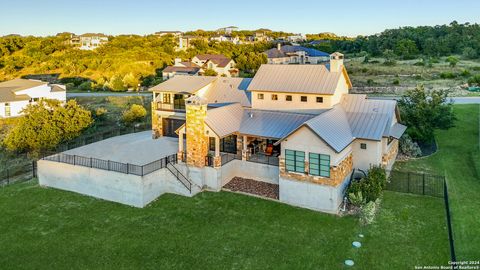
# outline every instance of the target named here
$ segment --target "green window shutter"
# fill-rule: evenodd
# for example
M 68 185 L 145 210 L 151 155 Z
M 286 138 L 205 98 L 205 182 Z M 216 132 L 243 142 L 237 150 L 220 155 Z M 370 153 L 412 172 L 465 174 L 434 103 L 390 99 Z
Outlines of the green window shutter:
M 304 173 L 305 169 L 305 162 L 304 164 L 305 157 L 305 153 L 302 151 L 297 151 L 285 149 L 285 160 L 286 170 L 289 171 Z
M 312 175 L 326 177 L 330 177 L 330 156 L 328 155 L 312 153 L 309 153 L 309 173 Z

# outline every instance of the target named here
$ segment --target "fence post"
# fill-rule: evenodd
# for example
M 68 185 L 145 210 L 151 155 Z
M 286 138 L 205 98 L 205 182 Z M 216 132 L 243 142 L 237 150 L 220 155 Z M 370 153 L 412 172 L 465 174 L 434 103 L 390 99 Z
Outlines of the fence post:
M 454 245 L 453 231 L 451 222 L 451 218 L 449 206 L 448 189 L 445 177 L 444 178 L 444 199 L 447 217 L 447 226 L 449 239 L 450 249 L 451 261 L 454 262 L 456 261 L 456 257 Z
M 110 171 L 110 159 L 109 161 L 108 159 L 107 164 L 108 171 Z
M 127 174 L 129 174 L 129 163 L 126 163 L 127 167 Z
M 91 169 L 93 165 L 92 164 L 92 157 L 90 157 L 90 167 Z
M 7 175 L 7 185 L 10 184 L 9 179 L 10 181 L 9 176 L 9 170 L 8 167 L 6 171 Z
M 410 193 L 410 172 L 408 172 L 408 176 L 407 180 L 408 178 L 407 187 L 407 192 Z
M 35 167 L 35 161 L 32 161 L 32 177 L 35 178 L 36 176 L 36 167 L 35 169 L 36 165 Z
M 425 173 L 423 173 L 422 182 L 422 195 L 425 195 Z
M 73 164 L 75 167 L 76 163 L 76 155 L 73 155 Z
M 141 173 L 143 177 L 144 175 L 144 167 L 142 164 L 141 169 Z

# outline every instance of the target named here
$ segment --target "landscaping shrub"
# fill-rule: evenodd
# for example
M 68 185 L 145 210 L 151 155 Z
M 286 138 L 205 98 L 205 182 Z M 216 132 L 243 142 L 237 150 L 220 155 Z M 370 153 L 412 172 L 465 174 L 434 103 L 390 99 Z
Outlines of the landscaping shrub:
M 385 187 L 387 182 L 386 173 L 384 169 L 380 167 L 376 166 L 372 166 L 368 171 L 367 176 L 359 181 L 355 181 L 350 184 L 348 191 L 350 202 L 353 204 L 358 203 L 359 196 L 362 196 L 362 202 L 364 201 L 367 203 L 378 199 L 382 191 Z M 349 195 L 352 194 L 352 197 Z
M 374 85 L 375 83 L 373 79 L 368 79 L 367 81 L 367 85 Z
M 418 157 L 422 155 L 422 152 L 417 142 L 413 142 L 411 138 L 408 134 L 403 134 L 399 141 L 399 149 L 401 154 L 407 157 Z
M 468 80 L 468 84 L 471 86 L 480 86 L 480 74 L 478 74 L 472 77 Z
M 362 207 L 361 208 L 359 218 L 360 216 L 360 221 L 362 225 L 366 225 L 370 224 L 374 222 L 374 219 L 380 204 L 380 199 L 377 199 L 377 200 L 369 202 Z
M 359 191 L 355 193 L 350 193 L 348 194 L 348 198 L 351 204 L 357 207 L 360 207 L 366 204 L 366 201 L 363 196 L 361 191 Z
M 400 83 L 401 82 L 397 79 L 396 79 L 391 83 L 394 85 L 399 85 Z
M 451 79 L 456 78 L 456 74 L 455 74 L 452 72 L 443 72 L 441 73 L 440 74 L 440 78 L 445 79 Z
M 472 75 L 471 74 L 469 70 L 465 69 L 460 73 L 460 76 L 464 77 L 468 77 Z
M 131 124 L 140 120 L 146 116 L 147 112 L 145 108 L 142 105 L 134 104 L 127 110 L 123 112 L 122 119 L 125 123 L 130 124 Z

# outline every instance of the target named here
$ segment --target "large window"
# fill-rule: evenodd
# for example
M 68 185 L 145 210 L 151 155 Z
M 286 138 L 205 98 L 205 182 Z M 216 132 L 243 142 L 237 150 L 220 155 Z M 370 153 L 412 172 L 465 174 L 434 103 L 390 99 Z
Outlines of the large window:
M 264 94 L 263 93 L 259 93 L 257 96 L 257 97 L 259 100 L 263 100 L 264 98 Z
M 171 104 L 171 95 L 167 93 L 163 93 L 163 103 L 167 104 Z
M 310 175 L 320 176 L 325 177 L 330 177 L 330 156 L 328 155 L 312 153 L 309 153 L 309 171 Z
M 307 96 L 301 96 L 301 102 L 307 102 L 308 100 L 307 101 Z
M 297 151 L 285 149 L 285 160 L 286 170 L 289 171 L 294 172 L 305 173 L 305 152 L 301 151 Z

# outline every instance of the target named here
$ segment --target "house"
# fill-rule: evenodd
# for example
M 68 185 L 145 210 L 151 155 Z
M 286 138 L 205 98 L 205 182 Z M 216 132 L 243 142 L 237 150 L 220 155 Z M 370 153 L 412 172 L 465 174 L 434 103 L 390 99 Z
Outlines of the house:
M 219 191 L 230 179 L 236 176 L 277 184 L 279 188 L 279 200 L 289 204 L 331 213 L 337 213 L 348 185 L 355 171 L 366 171 L 373 165 L 392 168 L 398 151 L 398 140 L 407 127 L 398 123 L 400 118 L 396 100 L 372 100 L 363 95 L 348 94 L 352 86 L 343 62 L 343 54 L 333 53 L 329 65 L 262 65 L 252 80 L 233 83 L 229 80 L 243 80 L 239 78 L 194 77 L 178 76 L 151 89 L 154 94 L 154 136 L 179 134 L 178 153 L 179 165 L 187 167 L 187 177 L 195 184 Z M 173 117 L 177 118 L 175 125 L 167 122 Z
M 175 37 L 181 37 L 183 33 L 184 32 L 178 31 L 158 31 L 160 32 L 155 32 L 155 36 L 156 35 L 160 37 L 168 35 L 171 35 Z
M 286 39 L 289 42 L 293 43 L 297 43 L 304 42 L 306 39 L 305 35 L 300 34 L 296 34 L 296 35 L 287 36 Z
M 202 54 L 196 56 L 191 59 L 193 63 L 199 66 L 204 70 L 200 71 L 203 72 L 208 69 L 213 70 L 219 75 L 217 76 L 233 77 L 237 76 L 238 70 L 235 66 L 235 62 L 231 59 L 223 55 L 219 54 Z
M 253 41 L 260 42 L 269 42 L 273 39 L 267 35 L 267 31 L 262 32 L 258 32 L 258 31 L 253 34 Z
M 177 38 L 179 38 L 178 44 L 180 44 L 176 48 L 177 51 L 187 50 L 189 48 L 194 47 L 192 43 L 192 41 L 199 40 L 204 40 L 208 41 L 209 40 L 203 37 L 194 36 L 186 35 L 181 35 Z
M 235 26 L 230 26 L 226 27 L 217 29 L 217 32 L 222 33 L 226 33 L 224 34 L 230 35 L 233 33 L 231 32 L 238 31 L 239 29 L 239 28 Z
M 0 82 L 0 118 L 5 118 L 14 117 L 22 115 L 22 110 L 29 104 L 35 103 L 41 99 L 56 99 L 65 102 L 66 100 L 66 91 L 65 86 L 56 84 L 49 84 L 49 83 L 36 80 L 18 79 L 8 81 Z
M 168 66 L 162 71 L 163 79 L 164 80 L 170 79 L 176 75 L 188 75 L 193 76 L 198 75 L 201 70 L 201 67 L 192 62 L 187 61 L 183 61 L 179 58 L 176 58 L 173 66 Z
M 238 36 L 226 35 L 218 35 L 210 38 L 210 41 L 223 42 L 230 42 L 237 45 L 242 43 L 239 37 Z
M 278 43 L 276 48 L 272 48 L 264 52 L 267 54 L 268 64 L 319 64 L 323 63 L 328 62 L 330 56 L 326 53 L 318 50 L 301 46 L 286 45 L 282 46 L 281 43 Z
M 287 204 L 335 214 L 339 209 L 350 181 L 358 171 L 367 171 L 373 164 L 388 169 L 393 166 L 398 150 L 398 141 L 407 127 L 400 124 L 400 117 L 396 100 L 371 100 L 365 95 L 349 94 L 352 85 L 340 53 L 333 53 L 327 65 L 262 65 L 252 79 L 211 76 L 176 76 L 150 89 L 153 93 L 152 112 L 152 131 L 154 139 L 149 139 L 147 134 L 111 138 L 105 143 L 100 142 L 45 158 L 38 162 L 38 176 L 40 185 L 60 188 L 139 207 L 143 207 L 165 192 L 192 196 L 204 190 L 219 191 L 233 179 L 244 178 L 258 181 L 255 187 L 267 184 L 278 187 L 278 200 Z M 113 150 L 111 145 L 118 145 Z
M 108 36 L 105 35 L 100 33 L 87 33 L 78 36 L 74 35 L 72 35 L 70 42 L 73 46 L 77 46 L 78 47 L 82 50 L 93 50 L 108 42 Z

